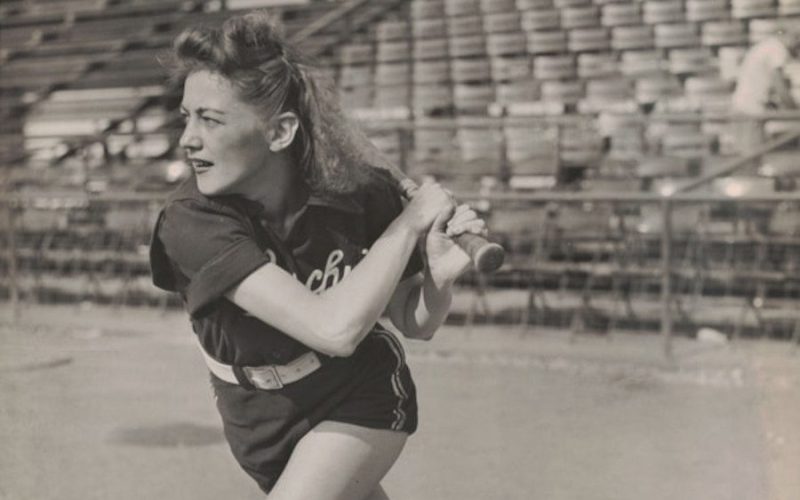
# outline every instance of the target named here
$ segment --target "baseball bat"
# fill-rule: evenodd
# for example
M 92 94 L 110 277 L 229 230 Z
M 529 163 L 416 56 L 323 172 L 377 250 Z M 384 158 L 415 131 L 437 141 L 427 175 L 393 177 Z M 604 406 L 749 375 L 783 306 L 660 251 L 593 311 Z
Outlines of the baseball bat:
M 463 233 L 455 237 L 456 242 L 461 248 L 465 250 L 470 257 L 476 271 L 484 273 L 490 273 L 496 271 L 503 264 L 505 256 L 505 251 L 501 245 L 489 241 L 481 236 L 470 233 Z M 410 197 L 412 192 L 418 189 L 418 185 L 397 167 L 391 164 L 384 164 L 384 168 L 388 171 L 399 185 L 405 196 Z

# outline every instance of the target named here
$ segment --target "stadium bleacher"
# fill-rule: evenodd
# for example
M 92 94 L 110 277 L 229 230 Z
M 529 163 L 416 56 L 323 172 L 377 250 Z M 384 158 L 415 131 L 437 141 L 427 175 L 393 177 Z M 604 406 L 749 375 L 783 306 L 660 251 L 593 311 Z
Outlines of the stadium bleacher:
M 739 64 L 748 47 L 774 32 L 777 20 L 800 22 L 800 4 L 793 0 L 492 0 L 383 0 L 376 2 L 286 2 L 273 7 L 290 34 L 313 30 L 302 42 L 334 75 L 344 106 L 365 120 L 376 146 L 415 177 L 434 176 L 464 191 L 539 192 L 547 188 L 607 197 L 593 202 L 566 200 L 508 203 L 492 202 L 491 223 L 512 254 L 503 272 L 480 286 L 517 286 L 530 292 L 525 322 L 545 303 L 551 311 L 538 319 L 576 327 L 650 326 L 630 297 L 651 298 L 659 279 L 661 215 L 658 205 L 615 202 L 614 193 L 660 195 L 745 153 L 730 132 L 729 104 Z M 0 3 L 0 91 L 2 96 L 0 154 L 7 172 L 6 190 L 22 192 L 56 186 L 79 192 L 166 190 L 183 175 L 176 143 L 174 89 L 169 88 L 156 58 L 183 27 L 199 22 L 218 23 L 234 9 L 274 3 L 261 1 L 15 0 Z M 784 193 L 798 174 L 796 141 L 767 154 L 756 168 L 713 183 L 705 191 L 715 200 L 674 207 L 675 246 L 683 257 L 674 284 L 681 297 L 723 298 L 740 308 L 758 298 L 759 315 L 771 300 L 799 300 L 796 273 L 798 246 L 797 203 L 773 203 L 748 210 L 717 198 Z M 147 243 L 148 216 L 136 217 L 133 205 L 107 200 L 96 207 L 84 199 L 81 205 L 30 206 L 19 215 L 17 279 L 21 290 L 69 290 L 49 298 L 162 303 L 165 299 L 147 283 L 143 249 Z M 738 323 L 758 332 L 765 320 L 781 332 L 800 324 L 763 314 L 757 323 Z M 684 328 L 715 318 L 683 311 Z M 752 275 L 732 273 L 740 247 Z M 791 76 L 794 89 L 800 89 L 800 64 Z M 792 116 L 772 129 L 798 125 Z M 69 221 L 60 211 L 85 214 Z M 553 292 L 563 299 L 561 312 L 552 297 Z M 86 214 L 103 212 L 100 223 Z

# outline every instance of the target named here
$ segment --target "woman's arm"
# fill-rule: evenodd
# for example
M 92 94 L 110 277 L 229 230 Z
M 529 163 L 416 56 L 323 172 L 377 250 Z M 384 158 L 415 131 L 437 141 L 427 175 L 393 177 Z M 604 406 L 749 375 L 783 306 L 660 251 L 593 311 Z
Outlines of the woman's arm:
M 226 294 L 231 301 L 253 315 L 313 349 L 334 356 L 349 356 L 376 322 L 392 295 L 420 235 L 425 233 L 437 215 L 444 211 L 452 211 L 450 197 L 436 184 L 427 184 L 422 186 L 404 210 L 374 243 L 370 250 L 344 279 L 321 294 L 314 294 L 278 266 L 267 264 L 253 272 Z
M 429 231 L 425 241 L 425 251 L 427 258 L 427 264 L 424 272 L 407 279 L 399 284 L 388 306 L 387 311 L 392 322 L 406 337 L 424 340 L 430 339 L 446 318 L 452 302 L 452 286 L 458 277 L 469 268 L 471 261 L 468 255 L 452 239 L 465 231 L 486 236 L 486 227 L 484 221 L 478 219 L 476 213 L 466 205 L 461 205 L 454 212 L 443 214 L 436 220 Z

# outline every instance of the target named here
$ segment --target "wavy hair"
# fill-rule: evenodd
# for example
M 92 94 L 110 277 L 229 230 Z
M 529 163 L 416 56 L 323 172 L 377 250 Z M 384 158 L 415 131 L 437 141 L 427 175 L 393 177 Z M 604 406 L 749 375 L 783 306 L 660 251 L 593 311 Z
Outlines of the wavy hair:
M 283 112 L 292 111 L 299 116 L 299 127 L 290 150 L 297 162 L 302 166 L 303 178 L 310 188 L 317 193 L 333 195 L 351 193 L 370 179 L 373 168 L 385 161 L 361 130 L 346 117 L 340 107 L 334 84 L 313 62 L 283 37 L 282 28 L 266 11 L 256 11 L 247 14 L 234 16 L 224 21 L 220 27 L 196 26 L 185 29 L 174 41 L 172 53 L 163 61 L 171 73 L 173 83 L 182 85 L 187 76 L 197 70 L 207 70 L 220 74 L 231 82 L 242 100 L 258 109 L 265 121 Z

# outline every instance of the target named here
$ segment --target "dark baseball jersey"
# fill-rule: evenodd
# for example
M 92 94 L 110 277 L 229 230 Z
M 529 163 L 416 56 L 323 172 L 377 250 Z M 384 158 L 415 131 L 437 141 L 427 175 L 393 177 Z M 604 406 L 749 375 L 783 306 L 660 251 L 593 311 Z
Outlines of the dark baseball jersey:
M 177 292 L 182 296 L 196 333 L 207 352 L 223 363 L 240 366 L 283 364 L 306 352 L 309 348 L 246 312 L 225 298 L 224 294 L 256 269 L 271 262 L 286 270 L 314 292 L 319 292 L 336 284 L 348 274 L 402 209 L 402 202 L 398 189 L 385 172 L 379 171 L 372 181 L 354 194 L 345 198 L 310 196 L 284 239 L 279 238 L 265 221 L 261 205 L 238 196 L 207 197 L 198 191 L 194 177 L 188 179 L 170 196 L 158 218 L 151 246 L 150 256 L 154 284 L 163 289 Z M 415 250 L 404 273 L 406 277 L 423 269 L 420 255 Z
M 220 361 L 237 367 L 270 364 L 283 364 L 308 351 L 308 347 L 249 314 L 225 298 L 224 294 L 257 268 L 271 262 L 283 268 L 316 293 L 342 281 L 402 209 L 399 191 L 387 176 L 381 173 L 367 186 L 345 199 L 310 196 L 286 237 L 280 239 L 264 221 L 260 205 L 237 196 L 206 197 L 198 191 L 193 177 L 185 182 L 169 198 L 158 219 L 151 247 L 151 265 L 155 285 L 181 294 L 195 330 L 205 350 Z M 320 357 L 323 361 L 321 368 L 298 381 L 276 390 L 257 390 L 244 381 L 235 385 L 210 376 L 227 441 L 237 462 L 268 494 L 283 470 L 297 442 L 320 421 L 329 420 L 369 427 L 413 433 L 417 427 L 416 390 L 399 341 L 378 323 L 349 358 Z M 423 268 L 420 255 L 414 251 L 403 276 L 410 276 Z

